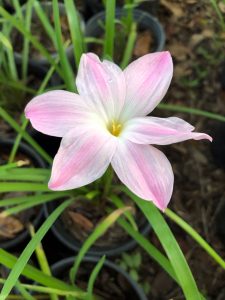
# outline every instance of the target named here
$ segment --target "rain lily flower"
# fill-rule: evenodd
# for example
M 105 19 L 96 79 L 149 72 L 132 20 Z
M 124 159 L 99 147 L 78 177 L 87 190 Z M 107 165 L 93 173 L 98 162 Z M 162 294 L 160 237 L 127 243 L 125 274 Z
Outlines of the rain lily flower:
M 133 62 L 123 71 L 115 64 L 105 59 L 102 63 L 95 54 L 90 53 L 84 54 L 81 58 L 76 84 L 79 95 L 74 93 L 61 90 L 51 91 L 38 96 L 29 102 L 25 110 L 25 114 L 37 131 L 53 136 L 62 137 L 61 145 L 54 159 L 51 176 L 48 187 L 53 190 L 65 190 L 77 188 L 88 184 L 99 178 L 104 174 L 110 163 L 120 180 L 134 193 L 143 199 L 152 201 L 159 209 L 164 210 L 167 206 L 172 195 L 174 176 L 170 162 L 163 153 L 152 145 L 166 145 L 190 139 L 200 140 L 205 139 L 212 140 L 208 134 L 193 132 L 194 127 L 185 121 L 176 117 L 162 118 L 147 116 L 158 104 L 164 96 L 169 86 L 172 77 L 173 69 L 172 59 L 169 52 L 161 52 L 146 55 Z

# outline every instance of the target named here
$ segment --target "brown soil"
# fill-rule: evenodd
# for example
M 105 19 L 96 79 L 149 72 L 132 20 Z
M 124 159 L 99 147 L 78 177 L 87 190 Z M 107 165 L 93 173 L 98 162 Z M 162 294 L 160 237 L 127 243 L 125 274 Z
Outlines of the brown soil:
M 78 241 L 83 242 L 95 229 L 98 224 L 109 214 L 108 209 L 115 209 L 115 207 L 109 200 L 104 201 L 98 200 L 84 200 L 76 201 L 66 209 L 62 215 L 62 220 L 65 227 Z M 122 240 L 124 242 L 130 238 L 118 224 L 115 224 L 109 228 L 105 234 L 96 241 L 95 247 L 109 247 L 112 245 L 117 245 L 121 243 Z M 146 222 L 140 211 L 136 207 L 133 201 L 126 199 L 124 201 L 126 205 L 132 207 L 132 215 L 136 220 L 139 228 L 142 228 L 145 222 Z

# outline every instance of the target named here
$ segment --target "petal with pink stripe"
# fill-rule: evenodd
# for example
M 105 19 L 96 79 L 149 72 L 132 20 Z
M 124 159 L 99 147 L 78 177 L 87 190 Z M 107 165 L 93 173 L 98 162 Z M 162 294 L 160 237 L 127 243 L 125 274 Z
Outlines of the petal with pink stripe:
M 129 65 L 127 67 L 124 71 L 125 78 L 126 82 L 127 90 L 125 105 L 121 117 L 124 121 L 132 117 L 139 117 L 144 116 L 150 113 L 158 104 L 163 98 L 166 93 L 171 81 L 173 72 L 173 65 L 171 56 L 169 52 L 160 52 L 148 54 L 136 60 Z
M 125 94 L 126 88 L 124 75 L 122 71 L 118 66 L 111 62 L 104 60 L 106 61 L 101 62 L 95 54 L 89 53 L 82 55 L 78 72 L 76 83 L 78 90 L 79 94 L 84 98 L 87 104 L 90 108 L 96 112 L 107 122 L 110 118 L 118 116 L 124 104 L 125 98 Z
M 121 139 L 118 143 L 117 150 L 112 159 L 112 166 L 120 180 L 134 193 L 144 200 L 152 201 L 160 210 L 165 210 L 170 200 L 172 194 L 174 178 L 172 168 L 170 163 L 164 154 L 153 146 L 139 145 L 128 141 L 124 141 Z
M 116 148 L 116 138 L 111 135 L 107 132 L 98 128 L 91 128 L 80 126 L 69 132 L 63 139 L 59 150 L 54 159 L 53 164 L 51 177 L 49 183 L 49 188 L 53 190 L 67 190 L 77 188 L 89 184 L 102 176 L 109 165 Z
M 150 117 L 144 117 L 142 118 L 136 118 L 132 119 L 126 123 L 122 136 L 127 139 L 135 143 L 140 144 L 150 144 L 165 145 L 179 142 L 191 139 L 197 140 L 204 139 L 213 140 L 209 135 L 203 133 L 193 132 L 194 128 L 191 124 L 179 118 L 175 117 L 164 118 Z
M 53 136 L 62 137 L 77 124 L 84 122 L 85 123 L 94 117 L 93 113 L 89 111 L 82 98 L 77 94 L 61 90 L 47 92 L 32 99 L 27 105 L 25 109 L 25 115 L 30 121 L 33 127 L 37 130 L 43 133 Z

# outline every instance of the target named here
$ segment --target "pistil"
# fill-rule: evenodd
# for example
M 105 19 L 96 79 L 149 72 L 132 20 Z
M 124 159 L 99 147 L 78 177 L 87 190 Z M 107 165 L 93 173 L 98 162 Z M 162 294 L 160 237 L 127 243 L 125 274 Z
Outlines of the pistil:
M 120 135 L 122 128 L 122 124 L 116 121 L 112 121 L 108 126 L 108 129 L 111 134 L 117 137 Z

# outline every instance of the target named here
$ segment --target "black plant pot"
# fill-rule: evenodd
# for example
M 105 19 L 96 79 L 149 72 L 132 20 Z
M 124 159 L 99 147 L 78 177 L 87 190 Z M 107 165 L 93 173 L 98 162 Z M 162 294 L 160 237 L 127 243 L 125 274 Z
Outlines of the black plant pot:
M 29 63 L 29 65 L 40 66 L 49 68 L 50 64 L 46 58 L 40 55 L 40 57 L 30 58 Z M 51 19 L 52 7 L 52 2 L 48 1 L 46 2 L 41 2 L 41 5 L 43 9 L 47 16 Z M 67 46 L 66 53 L 67 57 L 70 62 L 73 62 L 74 58 L 73 57 L 73 47 L 71 44 L 68 48 Z M 60 16 L 66 16 L 66 11 L 65 7 L 63 3 L 58 3 L 59 7 Z M 17 52 L 14 53 L 16 61 L 22 63 L 22 58 L 21 53 Z M 83 24 L 85 24 L 81 15 L 79 13 L 81 28 L 84 32 L 85 25 Z M 34 8 L 33 7 L 32 14 L 32 20 L 37 20 L 39 19 L 36 13 Z M 55 60 L 58 55 L 56 52 L 51 54 L 52 58 Z M 14 42 L 15 31 L 12 31 L 12 42 Z M 22 8 L 22 9 L 23 14 L 26 10 L 26 3 Z
M 56 154 L 59 148 L 61 140 L 62 139 L 58 137 L 50 136 L 46 135 L 34 129 L 33 127 L 29 126 L 28 128 L 28 132 L 31 137 L 52 157 L 54 157 Z
M 114 284 L 120 289 L 124 292 L 124 299 L 135 300 L 147 300 L 146 296 L 142 290 L 138 285 L 126 272 L 116 265 L 110 261 L 106 260 L 104 263 L 103 267 L 98 276 L 96 282 L 95 287 L 97 284 L 98 278 L 100 277 L 102 272 L 106 272 L 112 276 L 111 279 L 115 280 Z M 73 265 L 74 261 L 74 257 L 71 257 L 60 261 L 56 263 L 51 267 L 52 273 L 55 277 L 62 278 L 69 277 L 69 270 Z M 80 280 L 88 282 L 88 279 L 94 267 L 98 262 L 98 258 L 90 257 L 85 257 L 82 262 L 80 268 L 83 271 L 79 273 L 77 277 L 79 281 L 79 276 L 83 278 Z M 99 283 L 98 289 L 104 289 L 104 287 Z M 108 285 L 110 278 L 108 278 L 107 282 L 105 282 L 106 286 Z M 109 291 L 105 290 L 104 292 L 108 294 Z M 115 296 L 115 300 L 118 299 L 118 296 Z M 126 289 L 126 294 L 125 291 L 125 287 Z
M 224 169 L 225 171 L 225 123 L 221 123 L 215 125 L 211 134 L 213 138 L 213 142 L 211 144 L 212 155 L 217 166 Z
M 102 0 L 86 0 L 86 3 L 89 17 L 90 16 L 92 16 L 98 13 L 103 10 L 104 10 L 104 8 Z M 156 14 L 159 4 L 159 0 L 146 0 L 144 1 L 138 5 L 138 8 L 143 10 L 154 15 Z M 121 0 L 119 1 L 118 0 L 116 1 L 116 5 L 117 7 L 121 7 L 123 6 L 125 1 Z
M 165 40 L 165 34 L 163 29 L 161 25 L 157 19 L 153 16 L 141 10 L 135 9 L 133 11 L 133 18 L 137 25 L 137 30 L 140 32 L 148 30 L 152 35 L 153 41 L 150 53 L 151 52 L 156 52 L 164 50 Z M 87 37 L 91 37 L 100 38 L 104 36 L 104 29 L 103 25 L 105 22 L 105 10 L 93 16 L 87 23 L 85 34 Z M 127 13 L 127 10 L 118 8 L 117 7 L 115 15 L 117 19 L 121 20 L 121 18 L 125 17 Z M 89 51 L 92 51 L 94 44 L 90 43 L 88 47 Z
M 126 251 L 132 250 L 137 244 L 135 240 L 129 237 L 128 238 L 112 244 L 105 246 L 100 245 L 96 246 L 96 245 L 92 246 L 88 252 L 88 255 L 99 257 L 103 255 L 111 256 L 117 256 Z M 74 237 L 70 231 L 68 230 L 63 221 L 62 218 L 58 218 L 58 220 L 52 225 L 51 229 L 53 233 L 59 241 L 69 249 L 70 249 L 71 253 L 78 252 L 82 246 L 82 242 Z M 141 214 L 142 219 L 138 225 L 140 233 L 145 236 L 151 231 L 151 227 L 147 220 Z M 54 210 L 58 206 L 57 202 L 49 202 L 44 205 L 44 210 L 46 219 Z
M 37 61 L 30 59 L 27 72 L 28 78 L 28 80 L 27 85 L 37 91 L 46 75 L 48 71 L 48 67 L 38 63 Z M 59 75 L 55 72 L 51 75 L 51 76 L 48 82 L 47 87 L 54 87 L 59 85 L 63 83 Z M 15 61 L 19 77 L 20 79 L 22 76 L 22 62 L 20 57 L 16 55 L 15 57 Z
M 16 235 L 13 239 L 7 239 L 3 241 L 0 241 L 0 248 L 6 249 L 10 249 L 12 248 L 16 250 L 17 251 L 18 250 L 18 246 L 20 245 L 30 237 L 30 235 L 27 229 L 25 229 Z M 26 144 L 22 142 L 21 142 L 19 147 L 18 152 L 24 155 L 30 159 L 35 167 L 43 168 L 47 167 L 46 166 L 44 162 L 40 156 L 31 148 Z M 8 154 L 13 146 L 15 140 L 11 139 L 0 139 L 0 154 L 4 153 Z M 40 224 L 41 220 L 43 217 L 43 207 L 39 207 L 37 214 L 32 222 L 33 226 L 36 227 Z

